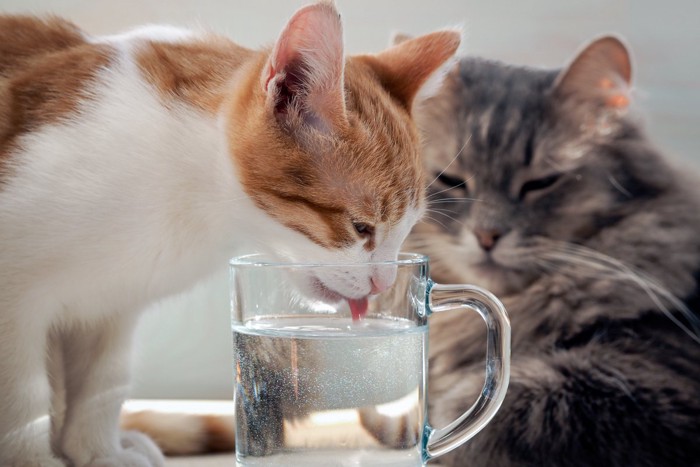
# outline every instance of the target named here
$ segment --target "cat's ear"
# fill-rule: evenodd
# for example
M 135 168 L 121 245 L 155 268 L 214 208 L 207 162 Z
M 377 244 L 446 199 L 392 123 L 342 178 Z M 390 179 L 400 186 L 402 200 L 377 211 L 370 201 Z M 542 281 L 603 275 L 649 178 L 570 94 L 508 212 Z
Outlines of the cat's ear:
M 631 58 L 627 47 L 620 39 L 613 36 L 604 36 L 589 43 L 559 75 L 555 82 L 555 91 L 560 97 L 565 99 L 571 97 L 577 98 L 610 108 L 619 109 L 626 109 L 630 102 L 631 74 Z
M 392 34 L 390 41 L 390 46 L 394 46 L 400 44 L 409 40 L 413 38 L 414 37 L 407 34 L 399 32 L 396 32 Z
M 385 89 L 400 103 L 410 111 L 416 99 L 421 100 L 437 92 L 445 76 L 453 66 L 455 62 L 454 56 L 461 42 L 461 33 L 455 30 L 444 30 L 413 38 L 406 38 L 395 45 L 378 54 L 365 57 L 376 73 Z
M 280 122 L 286 125 L 309 125 L 323 132 L 331 132 L 334 128 L 343 127 L 347 122 L 343 81 L 344 67 L 344 56 L 342 27 L 339 14 L 332 2 L 325 1 L 299 9 L 288 22 L 276 42 L 264 68 L 261 80 L 266 96 L 266 104 Z

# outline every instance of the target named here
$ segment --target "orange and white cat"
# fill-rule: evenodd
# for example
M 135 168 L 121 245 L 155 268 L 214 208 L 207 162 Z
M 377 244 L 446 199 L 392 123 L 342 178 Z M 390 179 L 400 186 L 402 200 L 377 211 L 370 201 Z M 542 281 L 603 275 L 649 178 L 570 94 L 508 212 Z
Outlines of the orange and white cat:
M 153 301 L 187 288 L 238 253 L 260 251 L 288 260 L 351 262 L 392 259 L 423 209 L 423 179 L 416 132 L 411 117 L 411 106 L 455 52 L 460 40 L 457 32 L 444 31 L 426 35 L 374 55 L 344 57 L 341 21 L 333 4 L 323 2 L 300 9 L 285 26 L 273 48 L 255 52 L 216 35 L 167 27 L 147 27 L 116 36 L 90 37 L 63 20 L 0 15 L 0 465 L 29 467 L 86 466 L 142 467 L 163 465 L 163 457 L 147 436 L 118 430 L 118 416 L 129 385 L 129 346 L 140 311 Z M 313 286 L 355 300 L 384 287 L 393 279 L 368 272 L 352 282 L 336 277 L 315 277 Z

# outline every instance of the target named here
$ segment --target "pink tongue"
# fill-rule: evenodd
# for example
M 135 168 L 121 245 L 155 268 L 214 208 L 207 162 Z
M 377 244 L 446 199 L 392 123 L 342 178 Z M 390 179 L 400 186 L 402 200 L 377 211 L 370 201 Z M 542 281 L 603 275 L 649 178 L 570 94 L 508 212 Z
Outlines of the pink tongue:
M 347 299 L 351 312 L 353 321 L 357 321 L 364 317 L 367 311 L 368 307 L 368 301 L 367 296 L 359 299 Z

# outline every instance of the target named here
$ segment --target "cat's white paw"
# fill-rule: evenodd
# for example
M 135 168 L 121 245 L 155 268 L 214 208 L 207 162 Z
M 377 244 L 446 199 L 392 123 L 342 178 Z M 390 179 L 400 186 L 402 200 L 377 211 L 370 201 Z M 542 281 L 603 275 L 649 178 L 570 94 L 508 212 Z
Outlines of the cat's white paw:
M 85 467 L 164 467 L 165 461 L 163 456 L 159 449 L 152 440 L 145 435 L 141 433 L 133 431 L 121 432 L 121 440 L 122 450 L 107 457 L 94 459 L 88 463 Z
M 163 467 L 165 462 L 164 457 L 159 448 L 147 435 L 136 431 L 123 431 L 121 434 L 121 443 L 123 448 L 128 451 L 134 451 L 144 456 L 150 461 L 150 465 L 154 467 Z

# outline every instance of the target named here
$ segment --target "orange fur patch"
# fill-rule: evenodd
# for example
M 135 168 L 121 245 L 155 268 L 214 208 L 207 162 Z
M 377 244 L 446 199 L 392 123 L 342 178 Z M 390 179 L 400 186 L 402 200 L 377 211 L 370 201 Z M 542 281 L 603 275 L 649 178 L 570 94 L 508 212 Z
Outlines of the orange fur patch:
M 155 87 L 166 104 L 174 100 L 178 100 L 211 113 L 216 113 L 227 92 L 232 85 L 229 81 L 236 70 L 255 53 L 239 46 L 225 38 L 213 36 L 184 43 L 168 43 L 149 41 L 142 45 L 137 52 L 136 60 L 146 80 Z
M 76 112 L 80 101 L 88 97 L 84 93 L 86 85 L 93 79 L 100 68 L 108 65 L 113 52 L 108 46 L 88 44 L 75 26 L 68 22 L 55 18 L 46 20 L 17 16 L 0 16 L 0 182 L 3 176 L 3 161 L 7 159 L 14 148 L 18 137 L 45 124 L 54 123 Z
M 459 46 L 461 38 L 457 32 L 451 31 L 439 31 L 427 35 L 403 41 L 379 54 L 362 57 L 371 63 L 384 87 L 401 103 L 410 111 L 414 97 L 417 95 L 419 89 L 429 77 L 433 73 L 454 54 Z

